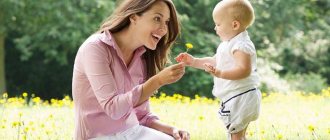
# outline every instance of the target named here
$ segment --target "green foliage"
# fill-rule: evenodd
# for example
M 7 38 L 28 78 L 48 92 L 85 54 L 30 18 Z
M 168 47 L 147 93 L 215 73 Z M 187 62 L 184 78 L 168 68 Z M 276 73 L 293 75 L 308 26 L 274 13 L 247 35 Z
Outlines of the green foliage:
M 330 1 L 317 1 L 311 0 L 289 1 L 268 1 L 255 1 L 256 15 L 256 21 L 254 25 L 250 30 L 251 35 L 257 45 L 259 57 L 261 57 L 277 63 L 282 66 L 282 69 L 275 69 L 283 76 L 289 73 L 299 73 L 306 74 L 313 72 L 326 78 L 330 84 L 330 69 L 329 65 L 330 59 L 330 55 L 327 54 L 330 52 L 330 43 L 329 39 L 330 33 L 330 21 L 328 17 L 330 16 Z
M 64 94 L 71 94 L 71 84 L 73 60 L 77 49 L 87 37 L 97 30 L 101 22 L 113 11 L 116 2 L 103 0 L 97 1 L 82 0 L 76 1 L 32 1 L 24 0 L 20 1 L 16 0 L 6 0 L 0 2 L 0 8 L 7 12 L 3 19 L 3 24 L 1 29 L 7 34 L 6 39 L 6 50 L 8 55 L 6 55 L 6 67 L 9 92 L 19 94 L 24 91 L 32 92 L 44 98 L 56 97 L 60 97 Z
M 25 0 L 21 1 L 13 0 L 7 0 L 1 8 L 4 7 L 9 8 L 5 18 L 5 29 L 10 35 L 11 39 L 13 39 L 16 47 L 22 54 L 20 58 L 23 60 L 27 60 L 32 56 L 35 51 L 40 51 L 44 56 L 45 62 L 52 60 L 55 60 L 61 64 L 67 64 L 67 55 L 75 52 L 77 48 L 81 43 L 86 38 L 94 31 L 96 31 L 100 23 L 111 10 L 114 6 L 114 2 L 98 1 L 90 1 L 86 0 L 78 1 L 58 1 L 60 2 L 45 1 L 41 2 L 37 1 L 29 1 Z
M 324 89 L 327 87 L 326 83 L 326 79 L 317 74 L 313 73 L 308 73 L 310 74 L 297 74 L 293 75 L 291 74 L 287 74 L 285 77 L 289 82 L 292 87 L 291 88 L 296 91 L 303 91 L 307 93 L 321 93 L 322 89 Z

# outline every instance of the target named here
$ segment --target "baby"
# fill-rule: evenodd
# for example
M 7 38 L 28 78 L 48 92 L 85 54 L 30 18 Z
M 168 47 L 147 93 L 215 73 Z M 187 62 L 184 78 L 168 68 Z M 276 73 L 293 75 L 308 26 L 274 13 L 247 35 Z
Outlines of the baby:
M 255 120 L 258 118 L 260 110 L 261 94 L 257 87 L 259 83 L 259 78 L 257 72 L 256 57 L 256 50 L 253 43 L 248 35 L 247 28 L 252 25 L 254 18 L 254 11 L 252 6 L 248 0 L 223 0 L 215 6 L 213 13 L 213 19 L 215 23 L 215 27 L 214 29 L 222 41 L 218 47 L 215 55 L 211 57 L 196 58 L 187 53 L 181 53 L 175 58 L 179 62 L 184 62 L 187 66 L 202 69 L 214 76 L 214 80 L 213 95 L 221 99 L 221 105 L 219 111 L 219 115 L 228 130 L 228 139 L 235 140 L 244 140 L 247 128 L 250 122 Z

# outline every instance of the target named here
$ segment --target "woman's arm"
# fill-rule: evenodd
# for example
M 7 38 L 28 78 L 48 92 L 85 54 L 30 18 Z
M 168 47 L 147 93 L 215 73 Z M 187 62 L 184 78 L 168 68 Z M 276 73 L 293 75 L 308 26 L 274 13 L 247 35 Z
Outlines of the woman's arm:
M 157 120 L 154 120 L 156 121 L 151 122 L 149 126 L 149 127 L 157 130 L 167 134 L 173 137 L 177 140 L 189 140 L 190 138 L 189 133 L 185 131 L 176 129 L 177 128 L 164 124 Z
M 149 99 L 149 97 L 153 95 L 153 93 L 161 87 L 168 84 L 173 83 L 177 81 L 184 75 L 185 69 L 185 68 L 183 63 L 179 63 L 170 66 L 164 69 L 160 72 L 145 82 L 142 86 L 142 91 L 141 95 L 137 104 L 137 106 Z
M 113 73 L 109 67 L 110 63 L 110 59 L 109 61 L 106 47 L 100 46 L 90 43 L 92 44 L 88 44 L 84 48 L 81 53 L 80 59 L 82 64 L 82 70 L 87 77 L 95 96 L 105 113 L 113 119 L 116 120 L 120 119 L 127 114 L 131 112 L 135 104 L 137 104 L 138 98 L 140 97 L 142 90 L 142 86 L 140 85 L 136 86 L 132 89 L 123 94 L 119 94 L 117 90 L 116 80 Z M 87 87 L 82 87 L 83 90 Z

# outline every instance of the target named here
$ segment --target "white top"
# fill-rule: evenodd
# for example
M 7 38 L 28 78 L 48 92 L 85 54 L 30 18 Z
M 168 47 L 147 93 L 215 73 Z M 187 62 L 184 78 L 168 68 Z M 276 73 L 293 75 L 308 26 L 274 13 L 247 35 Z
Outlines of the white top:
M 252 67 L 251 74 L 247 77 L 243 79 L 237 80 L 230 80 L 214 77 L 214 83 L 213 92 L 212 90 L 213 95 L 219 98 L 223 101 L 225 101 L 230 98 L 236 95 L 258 86 L 259 82 L 259 77 L 257 73 L 256 56 L 256 50 L 252 41 L 251 41 L 247 31 L 243 31 L 230 40 L 222 42 L 218 47 L 215 55 L 216 61 L 216 68 L 222 70 L 227 70 L 232 69 L 235 65 L 235 60 L 233 54 L 234 50 L 239 50 L 244 52 L 250 54 L 251 63 Z

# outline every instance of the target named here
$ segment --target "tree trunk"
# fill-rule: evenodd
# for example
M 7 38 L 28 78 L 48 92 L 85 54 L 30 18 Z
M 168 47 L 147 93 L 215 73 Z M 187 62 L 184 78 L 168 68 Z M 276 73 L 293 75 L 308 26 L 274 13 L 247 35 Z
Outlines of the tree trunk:
M 1 34 L 0 35 L 0 95 L 2 95 L 5 91 L 6 93 L 6 86 L 5 71 L 5 42 L 4 44 L 5 36 Z

